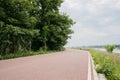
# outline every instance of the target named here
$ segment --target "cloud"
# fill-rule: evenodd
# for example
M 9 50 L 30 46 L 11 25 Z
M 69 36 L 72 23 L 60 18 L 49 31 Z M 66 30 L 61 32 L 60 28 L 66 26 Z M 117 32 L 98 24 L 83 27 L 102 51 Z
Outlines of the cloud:
M 66 4 L 68 5 L 68 8 L 72 9 L 70 8 L 75 8 L 79 6 L 79 3 L 76 2 L 79 0 L 66 0 L 65 3 Z
M 120 0 L 65 0 L 65 1 L 61 6 L 60 11 L 63 12 L 67 13 L 76 23 L 72 28 L 74 30 L 74 34 L 72 34 L 72 39 L 69 39 L 68 42 L 68 46 L 88 45 L 101 44 L 112 44 L 110 43 L 119 44 L 120 42 L 119 38 L 118 40 L 120 34 L 119 29 L 120 31 Z

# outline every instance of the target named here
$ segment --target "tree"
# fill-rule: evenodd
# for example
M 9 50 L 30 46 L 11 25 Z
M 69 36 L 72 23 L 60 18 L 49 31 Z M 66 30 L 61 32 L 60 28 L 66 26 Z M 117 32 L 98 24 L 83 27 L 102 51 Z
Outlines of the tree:
M 37 46 L 38 49 L 41 48 L 45 50 L 47 49 L 52 50 L 62 50 L 64 45 L 67 43 L 67 38 L 68 40 L 69 36 L 67 36 L 73 32 L 70 28 L 72 24 L 73 26 L 74 22 L 73 23 L 72 19 L 68 18 L 70 17 L 64 14 L 60 14 L 59 12 L 59 8 L 61 4 L 64 1 L 60 0 L 38 0 L 38 4 L 40 9 L 42 9 L 39 12 L 39 21 L 40 21 L 36 27 L 40 30 L 40 34 L 39 38 L 35 39 L 33 42 L 33 49 L 35 45 L 36 48 L 36 44 L 40 44 L 38 45 Z
M 54 18 L 54 15 L 50 22 L 51 24 L 49 27 L 50 31 L 49 29 L 48 40 L 49 41 L 47 41 L 49 49 L 56 50 L 62 50 L 64 45 L 67 43 L 67 39 L 71 37 L 68 35 L 74 32 L 70 29 L 70 28 L 72 24 L 74 24 L 72 20 L 68 18 L 69 17 L 64 14 L 62 16 L 61 14 L 57 14 Z
M 67 40 L 70 36 L 68 35 L 71 34 L 73 32 L 70 28 L 74 23 L 72 19 L 71 19 L 65 14 L 60 14 L 59 9 L 60 6 L 63 1 L 61 0 L 0 0 L 0 54 L 16 53 L 27 50 L 37 50 L 41 49 L 46 50 L 62 50 L 64 46 L 67 42 Z
M 31 44 L 32 38 L 39 34 L 39 31 L 34 29 L 34 25 L 35 26 L 37 21 L 36 17 L 32 16 L 31 13 L 31 12 L 34 8 L 33 4 L 34 0 L 0 0 L 0 13 L 3 13 L 1 14 L 0 15 L 0 26 L 1 24 L 0 31 L 0 51 L 1 55 L 3 52 L 3 54 L 12 53 L 16 53 L 22 50 L 30 50 L 31 48 Z
M 113 45 L 106 45 L 105 48 L 107 51 L 107 52 L 111 52 L 112 53 L 115 48 L 115 46 Z

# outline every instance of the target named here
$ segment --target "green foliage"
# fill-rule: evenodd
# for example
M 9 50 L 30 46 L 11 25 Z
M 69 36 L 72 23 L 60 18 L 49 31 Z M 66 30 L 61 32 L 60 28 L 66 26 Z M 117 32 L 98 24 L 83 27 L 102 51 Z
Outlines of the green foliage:
M 51 51 L 45 51 L 47 52 L 43 51 L 38 51 L 34 52 L 26 51 L 25 52 L 14 54 L 10 53 L 12 54 L 0 55 L 0 60 L 8 59 L 21 57 L 30 56 L 34 55 L 47 54 L 53 52 Z
M 37 18 L 30 14 L 32 13 L 30 13 L 34 7 L 32 3 L 35 0 L 11 0 L 13 1 L 9 0 L 0 0 L 0 11 L 2 14 L 0 16 L 0 54 L 16 53 L 26 50 L 31 50 L 31 43 L 32 39 L 38 35 L 39 35 L 39 30 L 34 29 L 35 26 L 37 22 Z
M 94 60 L 96 65 L 99 65 L 96 70 L 98 73 L 102 73 L 105 74 L 105 75 L 107 79 L 108 80 L 120 80 L 120 73 L 119 75 L 120 71 L 120 60 L 119 62 L 120 58 L 119 57 L 114 55 L 105 53 L 98 51 L 94 50 L 90 50 L 90 52 Z
M 68 16 L 64 14 L 60 14 L 59 11 L 59 7 L 62 2 L 62 0 L 38 0 L 38 4 L 39 4 L 41 9 L 39 13 L 40 13 L 39 16 L 40 17 L 39 20 L 38 25 L 35 27 L 40 30 L 40 33 L 39 38 L 38 36 L 35 40 L 34 38 L 33 44 L 33 46 L 32 44 L 34 50 L 37 50 L 43 48 L 41 49 L 47 50 L 45 49 L 52 50 L 61 50 L 65 49 L 62 47 L 67 43 L 67 39 L 71 37 L 67 36 L 72 33 L 72 30 L 70 29 L 71 25 L 75 24 L 74 23 Z
M 115 48 L 115 46 L 113 45 L 106 45 L 105 48 L 107 51 L 107 52 L 111 52 L 112 53 Z

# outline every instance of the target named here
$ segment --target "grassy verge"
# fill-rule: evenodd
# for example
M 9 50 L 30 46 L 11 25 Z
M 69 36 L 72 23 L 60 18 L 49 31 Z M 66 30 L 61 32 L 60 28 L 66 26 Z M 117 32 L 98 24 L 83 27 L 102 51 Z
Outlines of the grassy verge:
M 102 73 L 105 74 L 105 75 L 107 79 L 108 80 L 120 80 L 120 56 L 114 55 L 115 54 L 110 54 L 103 52 L 95 50 L 90 50 L 90 52 L 93 58 L 96 65 L 98 65 L 98 68 L 97 66 L 96 70 L 98 73 Z
M 24 52 L 15 54 L 12 54 L 0 55 L 0 60 L 8 59 L 21 57 L 30 56 L 34 55 L 45 54 L 53 52 L 54 51 L 41 51 L 33 52 L 28 51 Z

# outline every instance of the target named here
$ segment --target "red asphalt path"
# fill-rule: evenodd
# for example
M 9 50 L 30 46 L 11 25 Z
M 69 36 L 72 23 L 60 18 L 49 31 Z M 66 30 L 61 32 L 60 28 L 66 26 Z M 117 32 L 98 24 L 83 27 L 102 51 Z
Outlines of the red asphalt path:
M 89 57 L 90 57 L 88 52 L 84 51 L 76 50 L 68 49 L 70 50 L 48 54 L 32 56 L 20 58 L 5 60 L 1 60 L 0 63 L 0 80 L 91 80 L 93 79 L 88 79 L 88 71 Z

